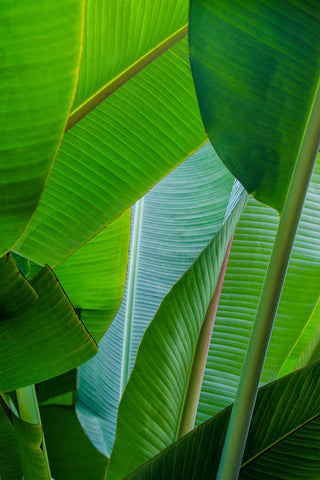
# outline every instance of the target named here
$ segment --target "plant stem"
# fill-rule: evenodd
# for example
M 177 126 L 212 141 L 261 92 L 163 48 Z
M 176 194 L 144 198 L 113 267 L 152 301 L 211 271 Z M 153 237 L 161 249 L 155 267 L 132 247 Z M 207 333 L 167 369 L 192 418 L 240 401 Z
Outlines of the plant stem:
M 189 432 L 194 428 L 194 425 L 199 399 L 203 378 L 213 328 L 219 301 L 224 278 L 227 265 L 233 237 L 233 234 L 228 245 L 215 290 L 213 296 L 206 313 L 200 333 L 194 358 L 184 405 L 178 436 L 180 438 Z
M 238 389 L 229 424 L 216 480 L 237 480 L 239 473 L 243 454 L 254 407 L 258 387 L 277 309 L 288 265 L 294 240 L 303 206 L 319 147 L 320 133 L 320 90 L 318 87 L 309 118 L 304 134 L 299 154 L 290 184 L 288 194 L 284 206 L 263 287 L 253 328 L 251 335 Z
M 17 397 L 20 417 L 23 421 L 34 424 L 38 424 L 42 425 L 38 403 L 34 385 L 30 385 L 16 390 Z M 50 466 L 44 437 L 43 430 L 42 431 L 42 448 L 43 454 L 49 477 L 51 478 Z

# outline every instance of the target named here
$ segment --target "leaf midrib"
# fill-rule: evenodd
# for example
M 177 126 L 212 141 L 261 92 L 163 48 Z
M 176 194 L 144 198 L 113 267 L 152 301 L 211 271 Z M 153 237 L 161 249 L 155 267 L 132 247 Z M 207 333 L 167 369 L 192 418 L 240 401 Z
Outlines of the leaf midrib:
M 83 118 L 102 102 L 152 62 L 186 36 L 188 31 L 188 24 L 186 24 L 176 31 L 155 47 L 149 51 L 126 69 L 102 87 L 70 114 L 65 130 L 67 131 Z
M 266 447 L 260 451 L 255 455 L 241 465 L 241 471 L 250 465 L 259 458 L 266 454 L 269 451 L 276 447 L 310 423 L 311 423 L 315 420 L 320 417 L 320 410 L 318 413 L 311 417 L 307 420 L 298 425 L 297 426 L 275 441 L 271 443 Z

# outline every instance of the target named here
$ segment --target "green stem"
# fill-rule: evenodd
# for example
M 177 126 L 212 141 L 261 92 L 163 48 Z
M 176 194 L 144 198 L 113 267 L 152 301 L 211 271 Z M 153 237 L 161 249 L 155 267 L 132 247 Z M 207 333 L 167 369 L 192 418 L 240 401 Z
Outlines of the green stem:
M 29 385 L 31 386 L 24 387 L 17 390 L 16 391 L 20 417 L 24 421 L 33 424 L 38 424 L 42 425 L 38 403 L 34 385 Z M 43 454 L 49 477 L 51 479 L 51 475 L 49 462 L 43 431 L 42 432 L 42 448 Z
M 186 396 L 178 436 L 180 438 L 191 431 L 194 427 L 195 418 L 197 410 L 202 383 L 213 328 L 219 301 L 224 278 L 227 265 L 233 237 L 233 234 L 228 245 L 215 290 L 213 296 L 206 313 L 201 330 L 193 362 Z
M 320 92 L 318 88 L 304 135 L 299 154 L 281 217 L 278 230 L 265 279 L 249 344 L 238 389 L 229 424 L 216 480 L 237 480 L 239 473 L 243 454 L 254 407 L 258 387 L 277 309 L 290 257 L 291 251 L 318 150 L 320 137 Z

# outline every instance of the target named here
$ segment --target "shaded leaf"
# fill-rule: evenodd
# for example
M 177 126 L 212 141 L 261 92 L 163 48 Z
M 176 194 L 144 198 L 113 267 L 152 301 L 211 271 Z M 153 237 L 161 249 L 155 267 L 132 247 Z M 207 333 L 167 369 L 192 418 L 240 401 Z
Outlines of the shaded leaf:
M 289 185 L 319 81 L 320 65 L 320 51 L 319 30 L 320 10 L 317 0 L 310 1 L 254 2 L 235 1 L 227 4 L 222 0 L 212 2 L 208 0 L 192 0 L 190 6 L 190 21 L 189 25 L 191 64 L 202 117 L 209 137 L 222 160 L 245 187 L 251 193 L 259 200 L 281 211 L 286 198 Z
M 22 420 L 13 413 L 13 422 L 19 448 L 22 467 L 24 476 L 24 480 L 51 480 L 47 470 L 47 467 L 45 463 L 43 453 L 41 448 L 42 442 L 42 430 L 40 425 L 28 423 Z
M 1 480 L 21 480 L 23 474 L 22 469 L 17 441 L 11 421 L 0 406 L 0 476 Z
M 78 420 L 74 407 L 60 406 L 42 406 L 40 410 L 46 443 L 48 450 L 48 455 L 53 477 L 57 480 L 105 480 L 108 459 L 95 449 L 85 434 Z
M 9 318 L 30 308 L 37 300 L 38 296 L 36 292 L 29 283 L 19 271 L 16 264 L 11 255 L 8 254 L 1 258 L 0 259 L 0 321 Z
M 53 273 L 48 267 L 44 267 L 42 271 L 32 279 L 30 283 L 39 296 L 37 303 L 27 311 L 10 319 L 0 322 L 0 390 L 4 392 L 14 390 L 18 388 L 40 382 L 64 373 L 91 358 L 97 351 L 96 345 L 76 315 L 69 301 Z

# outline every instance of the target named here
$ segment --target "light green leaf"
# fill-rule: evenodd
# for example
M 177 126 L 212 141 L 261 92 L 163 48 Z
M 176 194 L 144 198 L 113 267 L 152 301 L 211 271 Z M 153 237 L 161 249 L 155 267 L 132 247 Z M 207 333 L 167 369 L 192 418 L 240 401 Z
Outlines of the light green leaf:
M 121 395 L 133 367 L 137 350 L 143 334 L 157 310 L 164 296 L 190 265 L 220 227 L 224 220 L 232 188 L 233 178 L 216 155 L 210 144 L 206 143 L 201 149 L 171 173 L 149 192 L 133 209 L 130 255 L 126 286 L 120 310 L 100 344 L 98 355 L 79 370 L 79 397 L 77 406 L 81 421 L 93 443 L 103 452 L 110 456 L 114 440 L 117 410 Z
M 40 1 L 31 0 L 27 2 L 1 2 L 0 17 L 1 58 L 0 63 L 0 216 L 1 231 L 0 236 L 0 257 L 12 248 L 25 229 L 38 204 L 62 137 L 74 95 L 82 36 L 82 18 L 83 2 L 75 0 Z
M 188 2 L 184 0 L 169 0 L 164 4 L 162 0 L 146 0 L 142 3 L 138 0 L 120 0 L 115 3 L 102 0 L 87 0 L 86 4 L 85 39 L 78 86 L 76 98 L 68 124 L 68 129 L 76 122 L 133 76 L 180 39 L 187 34 L 187 22 Z
M 263 205 L 252 199 L 248 203 L 235 232 L 214 328 L 202 388 L 197 418 L 198 424 L 215 414 L 234 400 L 263 282 L 276 232 L 279 216 L 269 207 Z M 319 317 L 310 318 L 319 298 L 320 267 L 320 157 L 318 159 L 307 195 L 292 253 L 290 262 L 279 305 L 262 377 L 262 383 L 270 382 L 279 376 L 292 371 L 300 355 L 317 330 Z
M 107 480 L 120 480 L 176 440 L 179 434 L 186 395 L 199 335 L 205 315 L 214 292 L 228 244 L 247 199 L 245 194 L 228 219 L 192 265 L 174 286 L 163 300 L 154 318 L 145 333 L 138 352 L 135 365 L 119 405 L 115 443 L 110 459 Z
M 61 374 L 83 363 L 94 355 L 97 351 L 97 347 L 85 328 L 76 315 L 69 301 L 53 273 L 47 266 L 29 282 L 38 294 L 38 300 L 35 305 L 25 312 L 0 323 L 0 391 L 5 392 L 36 383 Z
M 320 364 L 316 363 L 267 385 L 259 390 L 255 409 L 240 473 L 239 480 L 301 480 L 317 478 L 320 466 L 320 393 L 319 372 Z M 199 427 L 144 465 L 136 472 L 129 476 L 127 480 L 159 480 L 165 478 L 169 480 L 215 480 L 223 443 L 231 408 L 229 407 Z M 214 451 L 212 455 L 207 454 Z
M 190 17 L 189 32 L 192 69 L 202 117 L 209 137 L 222 160 L 250 193 L 259 200 L 281 211 L 286 198 L 290 181 L 319 82 L 320 64 L 320 47 L 319 30 L 320 10 L 317 0 L 307 2 L 303 0 L 274 2 L 245 2 L 238 0 L 228 4 L 223 0 L 213 2 L 204 0 L 192 0 L 190 6 Z
M 46 262 L 54 266 L 70 255 L 104 226 L 112 221 L 135 202 L 157 182 L 202 145 L 206 140 L 197 104 L 188 61 L 186 40 L 182 40 L 123 86 L 66 134 L 40 205 L 24 239 L 16 246 L 16 250 L 23 255 L 41 264 Z
M 49 459 L 53 477 L 57 480 L 104 480 L 106 475 L 107 463 L 107 458 L 95 449 L 85 434 L 78 420 L 74 407 L 60 406 L 55 406 L 42 406 L 40 410 Z

